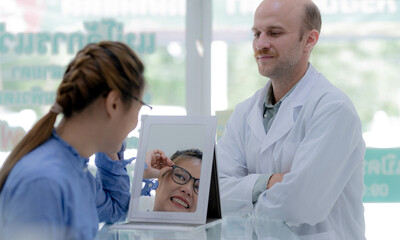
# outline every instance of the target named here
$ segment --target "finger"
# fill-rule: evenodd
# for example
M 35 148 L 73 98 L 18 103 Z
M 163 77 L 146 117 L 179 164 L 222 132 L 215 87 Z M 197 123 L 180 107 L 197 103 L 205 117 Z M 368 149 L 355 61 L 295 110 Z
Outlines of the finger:
M 165 172 L 172 168 L 168 167 L 170 166 L 162 166 L 164 167 L 160 168 L 160 172 L 161 171 Z
M 171 166 L 175 165 L 174 164 L 174 163 L 170 158 L 166 157 L 166 162 L 165 160 L 166 165 Z
M 163 159 L 167 157 L 166 156 L 164 152 L 162 151 L 160 151 L 160 154 Z
M 153 168 L 160 169 L 165 166 L 164 162 L 160 161 L 157 161 L 155 162 L 151 165 Z

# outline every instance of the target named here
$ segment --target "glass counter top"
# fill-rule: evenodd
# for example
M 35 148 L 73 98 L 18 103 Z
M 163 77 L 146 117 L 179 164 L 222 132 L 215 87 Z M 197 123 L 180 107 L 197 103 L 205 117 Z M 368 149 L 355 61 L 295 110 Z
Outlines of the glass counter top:
M 216 223 L 199 227 L 189 231 L 173 231 L 169 230 L 143 229 L 115 229 L 109 225 L 104 225 L 100 230 L 96 239 L 99 240 L 129 240 L 133 239 L 148 240 L 181 239 L 216 240 L 223 239 L 230 240 L 235 239 L 242 240 L 247 239 L 280 240 L 296 240 L 300 239 L 285 223 L 272 221 L 266 219 L 262 219 L 249 215 L 243 216 L 226 216 Z

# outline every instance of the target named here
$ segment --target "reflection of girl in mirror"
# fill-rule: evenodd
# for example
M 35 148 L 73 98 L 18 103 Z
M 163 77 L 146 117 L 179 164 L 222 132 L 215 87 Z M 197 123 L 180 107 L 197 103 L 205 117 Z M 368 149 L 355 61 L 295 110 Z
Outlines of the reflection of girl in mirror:
M 202 152 L 196 149 L 187 149 L 189 150 L 178 151 L 173 154 L 169 160 L 161 150 L 154 150 L 158 156 L 150 157 L 153 154 L 148 154 L 146 160 L 149 167 L 145 170 L 148 174 L 151 170 L 154 174 L 158 169 L 158 179 L 159 185 L 156 190 L 156 194 L 154 202 L 154 211 L 187 212 L 195 212 L 197 205 L 198 193 L 200 182 Z
M 121 144 L 127 136 L 137 125 L 139 111 L 144 104 L 142 100 L 145 82 L 143 74 L 144 66 L 136 54 L 125 43 L 105 41 L 89 44 L 80 51 L 68 66 L 58 89 L 54 105 L 44 117 L 42 117 L 11 152 L 0 171 L 0 239 L 72 239 L 93 240 L 98 230 L 99 222 L 106 222 L 110 223 L 125 219 L 130 199 L 130 183 L 125 167 L 132 160 L 124 160 Z M 97 152 L 95 161 L 97 172 L 95 177 L 87 170 L 89 157 Z M 61 122 L 54 127 L 58 114 L 62 114 Z

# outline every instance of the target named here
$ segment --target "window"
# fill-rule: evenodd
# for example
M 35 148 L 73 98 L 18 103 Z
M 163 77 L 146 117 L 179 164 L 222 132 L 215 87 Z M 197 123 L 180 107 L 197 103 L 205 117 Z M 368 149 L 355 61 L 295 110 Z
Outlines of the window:
M 61 80 L 67 64 L 83 46 L 90 42 L 97 42 L 103 40 L 123 41 L 139 54 L 145 64 L 145 77 L 148 83 L 144 98 L 145 102 L 155 106 L 151 112 L 144 109 L 142 114 L 173 115 L 186 115 L 185 82 L 186 47 L 185 40 L 186 0 L 112 0 L 46 0 L 28 1 L 6 0 L 0 2 L 0 166 L 5 159 L 9 152 L 38 119 L 48 112 L 55 99 L 55 92 Z M 136 129 L 127 140 L 128 148 L 136 151 L 138 133 Z

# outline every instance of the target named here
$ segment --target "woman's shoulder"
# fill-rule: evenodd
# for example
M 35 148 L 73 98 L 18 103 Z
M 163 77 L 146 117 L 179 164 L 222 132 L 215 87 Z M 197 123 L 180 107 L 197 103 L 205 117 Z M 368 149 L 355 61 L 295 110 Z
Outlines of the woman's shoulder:
M 64 177 L 68 177 L 70 174 L 71 167 L 68 162 L 71 156 L 69 156 L 68 152 L 64 151 L 61 146 L 51 139 L 42 144 L 20 159 L 16 164 L 10 173 L 9 178 L 13 178 L 18 179 L 25 182 L 35 181 L 39 179 L 47 179 L 51 181 L 60 182 Z

